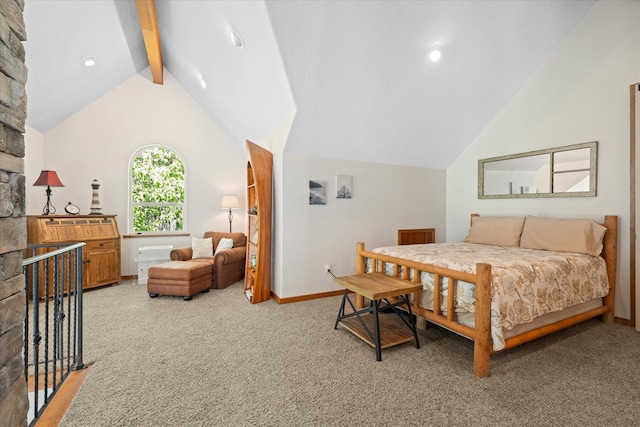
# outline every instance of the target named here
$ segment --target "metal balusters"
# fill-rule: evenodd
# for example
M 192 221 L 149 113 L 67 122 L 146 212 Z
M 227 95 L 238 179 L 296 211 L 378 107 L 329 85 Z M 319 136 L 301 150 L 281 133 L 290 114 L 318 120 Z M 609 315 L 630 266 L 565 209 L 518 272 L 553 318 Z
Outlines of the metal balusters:
M 45 245 L 31 245 L 27 250 L 32 256 L 22 262 L 26 283 L 26 295 L 27 309 L 25 317 L 25 341 L 24 350 L 25 380 L 33 375 L 34 391 L 34 407 L 29 411 L 33 419 L 30 425 L 34 425 L 43 410 L 71 371 L 85 368 L 82 359 L 82 252 L 84 242 L 64 247 Z M 38 392 L 43 381 L 42 397 Z M 54 251 L 39 254 L 43 249 Z

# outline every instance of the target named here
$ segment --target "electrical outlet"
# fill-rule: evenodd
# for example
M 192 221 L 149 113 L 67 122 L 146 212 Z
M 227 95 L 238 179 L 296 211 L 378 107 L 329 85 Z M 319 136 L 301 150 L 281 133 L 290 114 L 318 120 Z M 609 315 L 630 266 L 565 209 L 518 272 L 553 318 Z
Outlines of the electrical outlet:
M 330 269 L 331 269 L 331 265 L 329 264 L 325 264 L 325 268 L 324 271 L 325 273 L 329 273 Z

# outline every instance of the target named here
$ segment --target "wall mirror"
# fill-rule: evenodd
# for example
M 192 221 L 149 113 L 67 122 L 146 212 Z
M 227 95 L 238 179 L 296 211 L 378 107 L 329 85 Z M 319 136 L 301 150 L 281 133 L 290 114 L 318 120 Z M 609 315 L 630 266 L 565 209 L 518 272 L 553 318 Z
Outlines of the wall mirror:
M 573 197 L 596 197 L 597 165 L 597 141 L 579 144 L 478 160 L 478 199 L 495 198 Z

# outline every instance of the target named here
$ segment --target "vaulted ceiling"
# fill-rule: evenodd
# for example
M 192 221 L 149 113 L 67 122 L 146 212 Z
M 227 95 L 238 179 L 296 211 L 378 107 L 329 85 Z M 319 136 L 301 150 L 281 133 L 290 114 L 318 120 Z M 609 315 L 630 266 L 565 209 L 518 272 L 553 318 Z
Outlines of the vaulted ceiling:
M 164 67 L 209 115 L 242 147 L 245 139 L 259 140 L 296 112 L 285 152 L 296 154 L 440 168 L 446 168 L 502 108 L 596 2 L 589 1 L 251 1 L 156 0 L 156 7 Z M 27 125 L 43 133 L 149 66 L 134 1 L 26 0 L 25 17 L 28 39 L 25 43 L 29 75 L 27 85 Z M 442 59 L 437 63 L 425 62 L 425 54 L 434 44 L 442 46 Z M 242 38 L 243 47 L 234 46 L 228 35 L 231 29 Z M 95 57 L 96 65 L 88 69 L 80 61 L 89 55 Z

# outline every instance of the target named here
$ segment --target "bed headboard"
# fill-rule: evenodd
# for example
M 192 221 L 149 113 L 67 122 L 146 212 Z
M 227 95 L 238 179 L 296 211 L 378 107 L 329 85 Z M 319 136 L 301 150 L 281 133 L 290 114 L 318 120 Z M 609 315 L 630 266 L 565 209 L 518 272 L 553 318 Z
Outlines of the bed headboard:
M 597 222 L 608 230 L 604 233 L 603 242 L 603 249 L 602 256 L 606 262 L 608 278 L 610 287 L 610 291 L 608 295 L 603 298 L 603 303 L 610 307 L 610 311 L 603 316 L 603 321 L 608 322 L 613 321 L 614 311 L 615 292 L 617 277 L 617 256 L 618 234 L 618 215 L 604 215 L 604 222 Z M 470 223 L 476 217 L 481 215 L 473 212 L 470 216 Z

